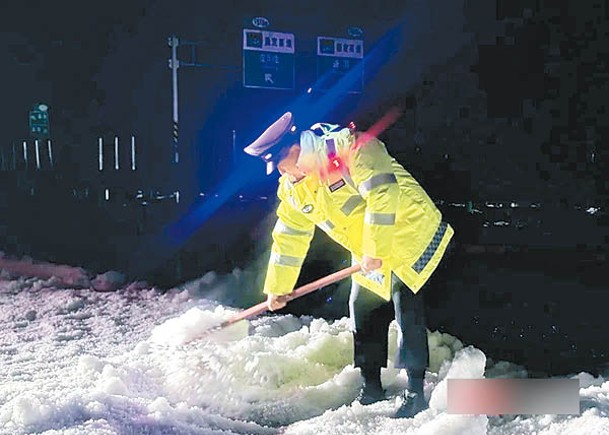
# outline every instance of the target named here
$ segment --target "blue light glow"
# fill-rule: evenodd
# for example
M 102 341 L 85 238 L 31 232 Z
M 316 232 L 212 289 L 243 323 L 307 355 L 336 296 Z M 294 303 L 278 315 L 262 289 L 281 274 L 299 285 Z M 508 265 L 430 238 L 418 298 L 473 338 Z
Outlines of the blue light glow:
M 372 48 L 364 58 L 356 67 L 349 71 L 328 90 L 315 100 L 312 93 L 312 89 L 323 88 L 323 83 L 328 80 L 328 75 L 323 76 L 290 104 L 281 111 L 270 110 L 277 116 L 272 117 L 269 123 L 287 111 L 291 111 L 295 115 L 296 125 L 300 128 L 304 128 L 327 117 L 347 96 L 349 91 L 362 76 L 362 70 L 365 66 L 365 80 L 369 82 L 397 51 L 400 43 L 399 38 L 402 32 L 403 25 L 399 25 L 387 32 Z M 174 247 L 178 247 L 191 237 L 206 221 L 243 188 L 254 185 L 262 181 L 265 177 L 262 163 L 255 159 L 250 158 L 230 172 L 230 176 L 225 179 L 214 192 L 192 206 L 190 210 L 178 221 L 168 227 L 164 233 Z
M 244 164 L 243 164 L 231 171 L 231 175 L 221 184 L 215 192 L 202 198 L 194 203 L 185 215 L 180 219 L 165 229 L 165 235 L 169 243 L 175 247 L 179 247 L 185 242 L 212 216 L 225 204 L 241 190 L 245 187 L 266 180 L 262 163 L 256 159 L 252 159 Z

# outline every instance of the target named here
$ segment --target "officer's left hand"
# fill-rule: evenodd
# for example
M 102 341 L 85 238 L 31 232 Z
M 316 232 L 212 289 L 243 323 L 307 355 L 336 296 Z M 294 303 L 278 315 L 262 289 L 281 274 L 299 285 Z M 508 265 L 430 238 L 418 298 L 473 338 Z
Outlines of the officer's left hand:
M 382 260 L 377 258 L 374 258 L 364 255 L 360 263 L 363 272 L 366 273 L 373 271 L 382 267 Z

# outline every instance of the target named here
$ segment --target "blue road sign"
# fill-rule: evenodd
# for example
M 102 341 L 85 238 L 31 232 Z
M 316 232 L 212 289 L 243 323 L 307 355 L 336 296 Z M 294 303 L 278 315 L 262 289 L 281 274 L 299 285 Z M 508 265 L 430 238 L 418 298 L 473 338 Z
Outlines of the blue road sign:
M 295 81 L 295 64 L 294 60 L 295 46 L 295 39 L 293 33 L 273 32 L 263 30 L 243 29 L 243 86 L 249 88 L 280 89 L 293 89 Z

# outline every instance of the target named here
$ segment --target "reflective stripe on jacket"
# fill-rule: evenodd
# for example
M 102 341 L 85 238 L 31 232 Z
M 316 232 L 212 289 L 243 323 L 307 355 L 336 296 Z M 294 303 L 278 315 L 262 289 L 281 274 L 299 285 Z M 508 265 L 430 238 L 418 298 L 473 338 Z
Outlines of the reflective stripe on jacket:
M 293 185 L 285 175 L 279 179 L 278 195 L 280 202 L 277 209 L 277 222 L 272 233 L 273 244 L 264 287 L 264 293 L 282 295 L 292 292 L 307 253 L 316 225 L 348 250 L 357 261 L 365 255 L 383 260 L 383 270 L 390 276 L 392 271 L 416 294 L 438 265 L 454 232 L 450 225 L 443 222 L 440 211 L 415 179 L 394 159 L 387 153 L 385 146 L 380 140 L 360 133 L 352 134 L 347 128 L 324 134 L 312 145 L 302 147 L 301 152 L 319 162 L 335 156 L 335 160 L 318 175 L 309 175 Z M 359 273 L 352 278 L 374 291 L 386 300 L 390 300 L 390 286 L 374 287 Z

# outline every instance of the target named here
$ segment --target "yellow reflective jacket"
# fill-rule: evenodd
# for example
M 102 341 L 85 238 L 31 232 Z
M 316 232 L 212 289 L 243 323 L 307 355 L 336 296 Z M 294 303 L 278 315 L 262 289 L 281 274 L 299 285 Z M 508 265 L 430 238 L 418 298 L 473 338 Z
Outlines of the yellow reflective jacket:
M 351 253 L 355 263 L 365 255 L 383 260 L 383 269 L 366 276 L 360 272 L 352 276 L 354 280 L 389 301 L 391 293 L 390 283 L 392 272 L 416 294 L 438 265 L 454 233 L 450 225 L 442 221 L 441 213 L 417 181 L 394 159 L 388 154 L 384 144 L 380 140 L 362 133 L 353 133 L 347 128 L 323 124 L 323 134 L 308 141 L 301 140 L 301 157 L 298 162 L 315 163 L 320 169 L 316 174 L 308 175 L 297 183 L 291 183 L 286 175 L 279 178 L 277 220 L 272 233 L 273 243 L 263 293 L 281 295 L 292 292 L 310 245 L 316 225 Z

